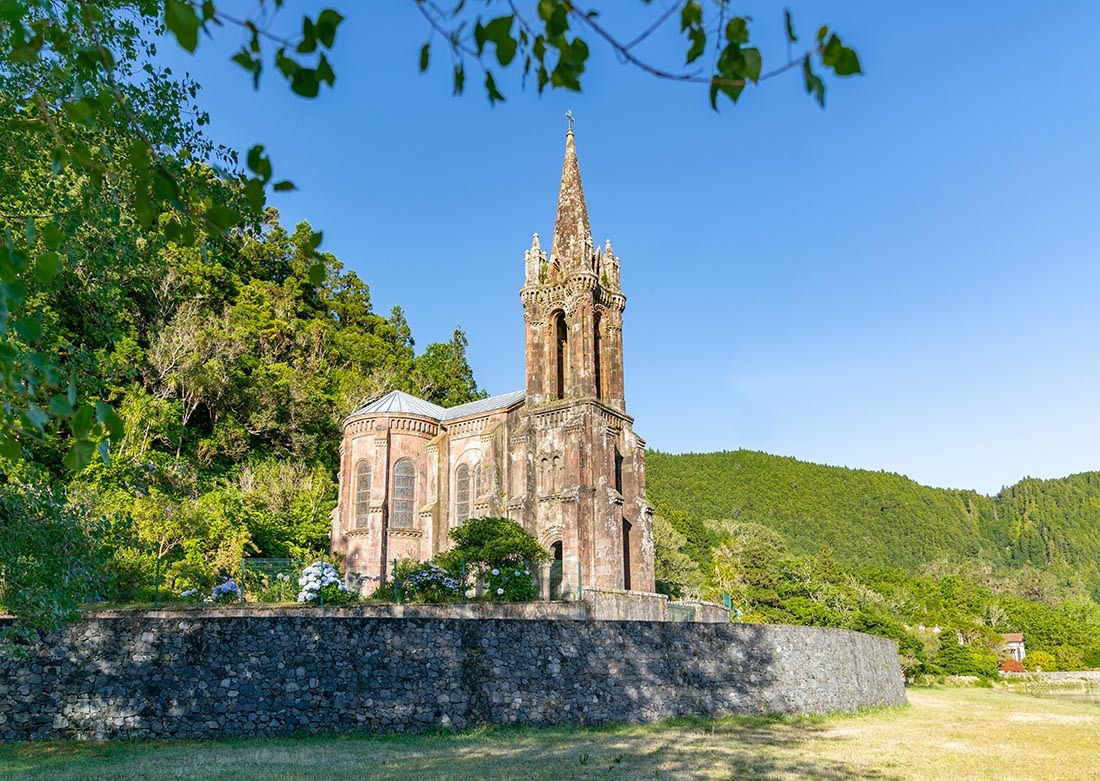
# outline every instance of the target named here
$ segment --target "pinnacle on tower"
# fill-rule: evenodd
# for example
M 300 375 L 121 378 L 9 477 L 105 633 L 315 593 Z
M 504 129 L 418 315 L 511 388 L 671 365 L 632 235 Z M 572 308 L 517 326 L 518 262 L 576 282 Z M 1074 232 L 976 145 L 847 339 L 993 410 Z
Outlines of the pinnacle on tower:
M 571 248 L 591 247 L 593 242 L 581 180 L 572 127 L 570 127 L 567 136 L 559 198 L 550 255 L 552 263 L 562 269 L 574 261 Z

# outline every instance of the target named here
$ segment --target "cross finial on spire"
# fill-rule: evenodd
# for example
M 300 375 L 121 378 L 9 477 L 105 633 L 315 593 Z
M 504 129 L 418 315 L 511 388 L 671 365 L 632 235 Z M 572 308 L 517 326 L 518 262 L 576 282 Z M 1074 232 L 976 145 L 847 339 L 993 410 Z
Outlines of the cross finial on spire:
M 573 132 L 573 125 L 575 120 L 572 114 L 571 110 L 567 110 L 565 114 L 568 122 L 568 132 L 571 136 Z

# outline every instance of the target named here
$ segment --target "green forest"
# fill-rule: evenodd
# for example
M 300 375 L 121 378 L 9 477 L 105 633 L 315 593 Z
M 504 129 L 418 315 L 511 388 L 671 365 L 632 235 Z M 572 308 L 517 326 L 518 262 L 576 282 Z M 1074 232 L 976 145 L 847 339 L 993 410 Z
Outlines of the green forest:
M 1100 665 L 1100 473 L 1092 472 L 1046 481 L 1027 478 L 993 496 L 923 486 L 898 474 L 818 465 L 752 451 L 673 455 L 652 451 L 647 454 L 647 488 L 657 516 L 658 576 L 662 590 L 711 597 L 729 593 L 742 620 L 836 626 L 883 634 L 898 640 L 908 672 L 993 674 L 1002 632 L 1025 632 L 1032 664 L 1050 669 Z

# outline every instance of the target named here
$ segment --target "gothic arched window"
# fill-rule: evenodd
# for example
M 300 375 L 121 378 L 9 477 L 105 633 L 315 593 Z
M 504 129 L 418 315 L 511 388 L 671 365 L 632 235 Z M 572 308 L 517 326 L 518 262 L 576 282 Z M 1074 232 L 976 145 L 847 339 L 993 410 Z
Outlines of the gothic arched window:
M 357 528 L 365 527 L 368 523 L 370 507 L 370 498 L 372 483 L 372 470 L 368 461 L 361 461 L 356 468 L 355 474 L 354 495 L 355 499 L 354 506 L 354 523 Z
M 469 467 L 465 464 L 460 464 L 456 470 L 455 476 L 456 490 L 456 523 L 460 524 L 469 519 L 471 506 L 470 483 L 470 474 Z
M 552 330 L 554 341 L 554 363 L 555 385 L 555 396 L 559 399 L 565 398 L 566 375 L 568 362 L 568 332 L 564 312 L 559 311 L 554 316 Z
M 406 458 L 398 461 L 393 468 L 393 494 L 391 522 L 391 526 L 395 528 L 413 528 L 415 513 L 415 485 L 416 481 L 415 468 L 411 460 Z

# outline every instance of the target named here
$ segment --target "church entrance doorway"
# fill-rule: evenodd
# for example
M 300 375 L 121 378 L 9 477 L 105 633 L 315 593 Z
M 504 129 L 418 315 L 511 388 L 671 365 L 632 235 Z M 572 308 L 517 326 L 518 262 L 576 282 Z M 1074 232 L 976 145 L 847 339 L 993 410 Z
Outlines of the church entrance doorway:
M 552 543 L 551 550 L 553 557 L 550 567 L 549 574 L 549 597 L 552 601 L 561 599 L 562 586 L 563 580 L 563 554 L 562 541 Z

